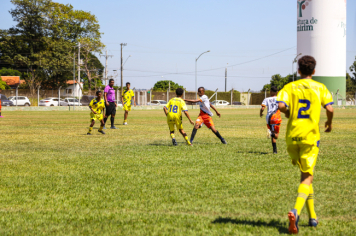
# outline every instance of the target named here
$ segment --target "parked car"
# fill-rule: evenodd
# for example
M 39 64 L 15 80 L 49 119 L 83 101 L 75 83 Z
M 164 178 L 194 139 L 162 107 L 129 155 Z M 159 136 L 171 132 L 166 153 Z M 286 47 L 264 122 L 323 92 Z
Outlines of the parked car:
M 95 98 L 95 96 L 89 95 L 86 95 L 82 96 L 82 97 L 80 101 L 83 107 L 84 106 L 89 106 L 90 102 Z
M 42 100 L 40 100 L 39 106 L 58 106 L 58 96 L 57 98 L 55 97 L 49 97 L 51 98 L 46 98 Z M 60 106 L 68 106 L 68 103 L 63 100 L 65 99 L 60 99 Z
M 216 100 L 210 103 L 213 105 L 216 106 L 225 106 L 230 105 L 230 103 L 224 100 Z
M 232 105 L 246 105 L 244 103 L 240 102 L 232 102 L 231 106 Z
M 152 100 L 150 104 L 150 102 L 147 103 L 147 105 L 157 106 L 161 105 L 165 105 L 168 103 L 166 101 L 162 100 Z
M 4 106 L 14 106 L 13 102 L 6 97 L 6 96 L 1 94 L 1 105 Z
M 82 106 L 82 103 L 79 103 L 79 100 L 75 98 L 65 98 L 64 100 L 67 104 L 68 102 L 68 106 Z
M 14 103 L 15 106 L 17 101 L 17 105 L 20 106 L 31 106 L 31 102 L 30 101 L 27 97 L 23 96 L 17 96 L 19 97 L 13 96 L 9 97 L 8 99 Z

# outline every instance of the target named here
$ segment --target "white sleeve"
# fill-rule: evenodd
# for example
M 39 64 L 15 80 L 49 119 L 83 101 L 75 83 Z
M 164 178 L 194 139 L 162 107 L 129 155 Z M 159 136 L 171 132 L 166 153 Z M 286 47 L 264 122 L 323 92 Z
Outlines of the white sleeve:
M 262 103 L 262 106 L 267 106 L 267 99 L 265 98 Z
M 201 98 L 202 102 L 209 102 L 209 100 L 207 96 L 205 95 L 204 94 Z

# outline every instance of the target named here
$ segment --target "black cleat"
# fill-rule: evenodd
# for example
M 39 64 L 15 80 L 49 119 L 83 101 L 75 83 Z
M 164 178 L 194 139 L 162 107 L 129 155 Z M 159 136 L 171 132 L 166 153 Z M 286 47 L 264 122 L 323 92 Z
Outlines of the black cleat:
M 105 134 L 105 132 L 103 130 L 99 131 L 99 130 L 97 131 L 103 134 Z
M 178 145 L 175 139 L 172 139 L 173 146 L 177 146 Z
M 273 154 L 278 154 L 277 151 L 274 151 Z
M 118 129 L 114 126 L 111 126 L 110 129 Z
M 226 139 L 222 139 L 221 141 L 223 144 L 227 144 L 228 143 L 224 140 Z
M 87 133 L 87 135 L 93 135 L 91 133 Z

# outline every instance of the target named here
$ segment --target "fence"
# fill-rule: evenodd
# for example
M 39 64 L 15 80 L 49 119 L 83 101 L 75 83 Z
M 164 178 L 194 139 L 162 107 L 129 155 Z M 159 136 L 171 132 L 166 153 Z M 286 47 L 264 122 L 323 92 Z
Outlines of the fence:
M 235 102 L 240 102 L 246 105 L 261 105 L 265 97 L 269 97 L 269 93 L 268 91 L 256 93 L 257 92 L 241 92 L 232 90 L 228 92 L 219 92 L 218 90 L 214 97 L 211 98 L 211 101 L 218 100 L 224 100 L 230 103 Z M 158 91 L 144 90 L 138 89 L 140 90 L 134 90 L 135 94 L 135 98 L 138 105 L 146 105 L 153 100 L 162 100 L 167 101 L 172 98 L 176 96 L 175 92 L 171 91 Z M 26 96 L 30 99 L 32 106 L 38 106 L 38 100 L 48 97 L 58 97 L 58 89 L 48 90 L 39 90 L 38 93 L 40 94 L 31 95 L 30 90 L 28 89 L 18 89 L 18 96 Z M 336 105 L 356 105 L 356 92 L 347 92 L 346 97 L 342 97 L 339 93 L 332 94 Z M 195 99 L 197 94 L 193 91 L 185 91 L 183 97 L 186 99 Z M 12 96 L 16 96 L 16 90 L 12 89 L 13 90 L 3 90 L 2 94 L 8 97 Z M 214 93 L 214 91 L 206 91 L 206 95 L 210 98 Z M 120 90 L 118 90 L 116 95 L 120 95 Z M 88 92 L 84 92 L 83 94 L 88 94 Z M 94 95 L 94 90 L 91 94 Z M 65 95 L 60 97 L 65 98 Z

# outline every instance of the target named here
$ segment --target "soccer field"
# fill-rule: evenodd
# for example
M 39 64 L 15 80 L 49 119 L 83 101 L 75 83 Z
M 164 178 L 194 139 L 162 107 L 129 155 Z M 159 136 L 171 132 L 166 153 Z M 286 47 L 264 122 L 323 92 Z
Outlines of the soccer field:
M 160 110 L 135 110 L 130 113 L 127 126 L 122 126 L 123 112 L 119 110 L 115 122 L 118 130 L 106 130 L 105 136 L 98 133 L 99 122 L 95 126 L 92 137 L 86 135 L 89 124 L 89 112 L 45 112 L 3 111 L 4 118 L 0 120 L 0 177 L 0 235 L 205 235 L 272 235 L 288 233 L 288 211 L 294 207 L 300 176 L 299 169 L 291 164 L 286 148 L 284 135 L 287 119 L 283 120 L 277 155 L 273 155 L 270 141 L 266 137 L 265 117 L 259 118 L 259 109 L 220 109 L 222 117 L 213 116 L 216 127 L 229 144 L 222 145 L 214 134 L 204 126 L 198 132 L 193 146 L 186 146 L 181 134 L 176 134 L 179 147 L 172 146 L 164 113 Z M 356 231 L 356 170 L 355 159 L 356 137 L 356 109 L 336 109 L 332 133 L 322 133 L 320 153 L 318 158 L 314 183 L 316 212 L 320 223 L 317 229 L 307 228 L 308 220 L 307 210 L 304 206 L 300 221 L 300 235 L 354 235 Z M 193 127 L 184 116 L 184 128 L 189 136 Z M 198 110 L 189 110 L 193 120 L 198 116 Z M 320 125 L 325 122 L 326 117 L 323 111 Z

